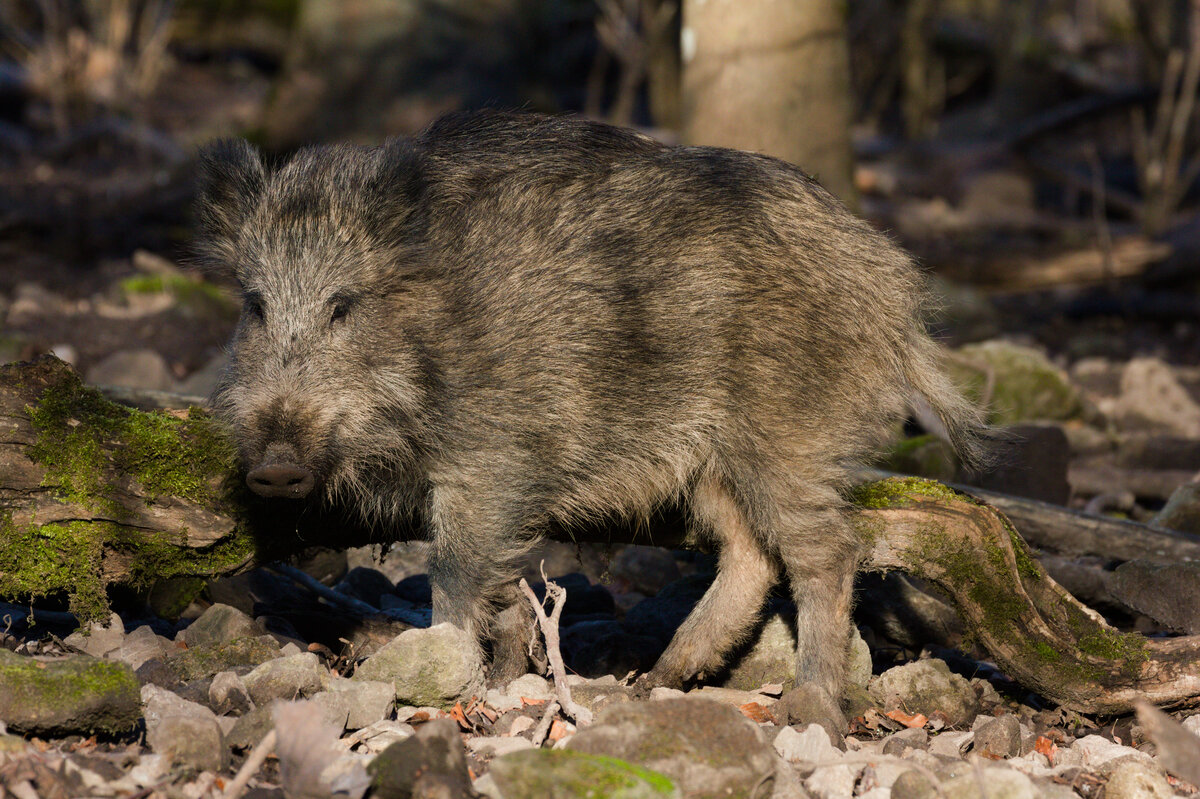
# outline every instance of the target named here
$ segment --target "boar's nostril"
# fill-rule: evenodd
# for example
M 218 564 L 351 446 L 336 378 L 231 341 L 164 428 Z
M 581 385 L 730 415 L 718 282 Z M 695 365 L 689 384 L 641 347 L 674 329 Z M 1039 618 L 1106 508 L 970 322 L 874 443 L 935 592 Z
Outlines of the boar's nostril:
M 289 463 L 274 462 L 256 467 L 247 474 L 247 483 L 254 492 L 262 496 L 271 497 L 302 498 L 310 492 L 315 482 L 312 472 L 304 467 Z

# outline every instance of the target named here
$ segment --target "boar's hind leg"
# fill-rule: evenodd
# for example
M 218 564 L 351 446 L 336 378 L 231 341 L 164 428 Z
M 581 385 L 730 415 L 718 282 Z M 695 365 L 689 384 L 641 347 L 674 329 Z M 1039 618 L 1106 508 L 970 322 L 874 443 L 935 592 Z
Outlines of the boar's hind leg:
M 776 541 L 797 608 L 797 682 L 816 682 L 834 697 L 841 696 L 849 653 L 849 633 L 854 578 L 858 563 L 859 549 L 853 531 L 835 498 L 828 503 L 794 506 L 782 515 Z
M 719 670 L 729 652 L 750 633 L 767 594 L 777 578 L 777 567 L 752 530 L 745 514 L 735 498 L 719 478 L 710 475 L 701 479 L 692 495 L 691 506 L 695 523 L 708 527 L 719 548 L 717 575 L 712 585 L 676 632 L 669 646 L 646 679 L 649 684 L 676 687 L 690 680 Z
M 537 540 L 527 532 L 530 527 L 521 513 L 504 511 L 512 506 L 501 501 L 491 502 L 484 496 L 465 497 L 466 492 L 452 492 L 434 489 L 428 519 L 431 540 L 428 567 L 432 591 L 434 624 L 448 622 L 471 634 L 480 646 L 477 653 L 482 661 L 482 644 L 498 633 L 502 639 L 492 649 L 504 661 L 514 658 L 521 648 L 513 639 L 519 632 L 521 612 L 516 584 L 522 559 Z M 525 661 L 519 664 L 499 663 L 499 671 L 524 673 Z M 514 610 L 497 619 L 497 612 L 505 608 Z

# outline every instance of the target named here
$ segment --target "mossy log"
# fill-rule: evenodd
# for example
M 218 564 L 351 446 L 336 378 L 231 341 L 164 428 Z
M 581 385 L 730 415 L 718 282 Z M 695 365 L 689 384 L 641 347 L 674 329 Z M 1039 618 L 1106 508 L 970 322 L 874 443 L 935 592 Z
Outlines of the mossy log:
M 59 360 L 48 358 L 0 367 L 0 598 L 24 599 L 65 592 L 78 618 L 93 618 L 105 612 L 106 587 L 117 584 L 145 586 L 163 578 L 185 576 L 204 578 L 233 574 L 319 543 L 344 547 L 379 541 L 380 535 L 335 512 L 259 500 L 244 489 L 228 436 L 202 409 L 146 413 L 108 402 Z M 1086 713 L 1127 712 L 1140 697 L 1162 705 L 1200 704 L 1200 637 L 1149 640 L 1113 629 L 1046 575 L 1006 516 L 988 504 L 929 480 L 893 478 L 864 485 L 857 492 L 855 521 L 866 542 L 864 569 L 904 571 L 937 585 L 955 605 L 969 633 L 1009 675 L 1052 701 Z M 678 543 L 671 531 L 655 532 L 654 544 Z M 389 531 L 388 540 L 411 538 L 416 528 Z M 633 540 L 609 528 L 604 540 Z

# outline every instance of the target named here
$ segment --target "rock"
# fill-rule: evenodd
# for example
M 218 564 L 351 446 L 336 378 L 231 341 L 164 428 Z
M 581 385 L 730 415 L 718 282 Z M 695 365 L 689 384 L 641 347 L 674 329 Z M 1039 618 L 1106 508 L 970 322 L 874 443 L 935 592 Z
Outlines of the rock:
M 125 664 L 100 660 L 84 655 L 74 655 L 47 661 L 19 655 L 0 647 L 0 719 L 12 732 L 43 736 L 83 733 L 120 734 L 131 730 L 141 716 L 139 683 L 131 668 Z
M 174 643 L 163 637 L 158 635 L 147 625 L 142 625 L 126 635 L 120 646 L 108 654 L 107 658 L 125 663 L 135 670 L 148 660 L 155 658 L 167 659 L 165 658 L 180 651 Z
M 772 711 L 778 721 L 790 725 L 798 725 L 819 724 L 827 731 L 832 739 L 836 740 L 848 732 L 849 725 L 837 702 L 824 688 L 814 683 L 806 682 L 785 693 L 773 707 Z
M 972 484 L 985 489 L 1065 506 L 1071 495 L 1071 486 L 1068 480 L 1068 468 L 1070 460 L 1070 446 L 1066 435 L 1058 424 L 1012 424 L 1002 428 L 995 440 L 989 442 L 990 453 L 994 458 L 994 466 L 972 480 Z
M 505 692 L 509 697 L 547 700 L 555 698 L 556 694 L 550 682 L 544 678 L 532 673 L 521 676 L 513 681 L 506 687 Z
M 352 679 L 390 682 L 394 687 L 396 700 L 398 704 L 450 708 L 459 697 L 483 694 L 483 674 L 476 644 L 467 633 L 446 622 L 426 629 L 412 629 L 402 633 L 360 664 Z
M 244 677 L 243 682 L 256 705 L 264 706 L 274 699 L 292 700 L 301 697 L 307 697 L 321 690 L 329 680 L 328 670 L 323 667 L 315 654 L 308 652 L 276 658 L 262 663 Z
M 944 661 L 937 659 L 925 659 L 892 668 L 872 680 L 869 686 L 870 695 L 887 710 L 902 709 L 911 713 L 920 712 L 928 715 L 936 711 L 944 712 L 951 726 L 961 726 L 969 723 L 978 711 L 978 700 L 974 691 L 966 679 L 951 672 Z
M 487 759 L 501 757 L 517 751 L 534 748 L 534 744 L 529 739 L 519 736 L 507 737 L 503 736 L 481 737 L 474 737 L 467 740 L 467 748 L 475 756 Z
M 956 351 L 960 357 L 947 364 L 950 372 L 976 401 L 988 400 L 989 420 L 992 424 L 1004 425 L 1027 421 L 1059 421 L 1074 418 L 1083 411 L 1080 396 L 1065 374 L 1051 363 L 1040 350 L 1000 340 L 994 340 L 965 346 Z M 990 398 L 982 396 L 990 382 L 991 386 Z
M 380 681 L 354 680 L 335 678 L 330 681 L 328 688 L 331 692 L 343 694 L 348 704 L 348 714 L 345 724 L 346 729 L 355 730 L 367 727 L 388 717 L 395 703 L 395 689 L 391 683 Z
M 595 681 L 572 687 L 572 699 L 597 714 L 611 705 L 633 701 L 633 690 L 629 687 L 612 684 L 606 686 Z
M 377 799 L 409 799 L 414 796 L 461 797 L 470 796 L 471 786 L 464 748 L 459 736 L 457 723 L 448 718 L 423 723 L 412 736 L 390 745 L 369 764 L 367 769 L 372 778 L 373 796 Z
M 213 357 L 200 368 L 189 375 L 177 384 L 176 391 L 180 394 L 187 396 L 209 397 L 216 387 L 219 379 L 228 362 L 228 355 L 223 353 Z
M 873 663 L 871 651 L 857 627 L 851 624 L 849 660 L 846 677 L 848 686 L 866 687 L 873 675 Z
M 212 681 L 209 686 L 209 703 L 213 710 L 220 715 L 231 714 L 241 715 L 254 708 L 254 704 L 242 679 L 234 671 L 222 671 L 213 676 Z
M 326 724 L 337 729 L 339 733 L 347 728 L 347 723 L 350 711 L 350 704 L 347 695 L 343 693 L 327 691 L 321 691 L 310 695 L 309 700 L 311 707 L 318 711 Z
M 254 638 L 238 638 L 222 643 L 201 644 L 182 651 L 174 650 L 173 654 L 165 659 L 165 664 L 181 681 L 189 681 L 212 676 L 222 671 L 260 666 L 279 657 L 280 651 L 275 641 L 269 636 L 261 636 Z
M 172 391 L 175 386 L 175 381 L 170 369 L 163 357 L 153 350 L 142 349 L 117 351 L 92 366 L 86 373 L 86 382 L 95 385 L 120 386 L 141 389 L 164 391 Z
M 973 751 L 988 757 L 1006 759 L 1020 755 L 1022 739 L 1019 721 L 1015 716 L 1010 714 L 992 718 L 978 718 L 972 728 L 975 733 Z
M 212 710 L 199 704 L 182 699 L 171 692 L 154 685 L 146 685 L 141 691 L 146 727 L 146 741 L 153 751 L 168 758 L 172 763 L 202 771 L 216 771 L 226 767 L 228 758 L 222 731 Z
M 687 698 L 643 703 L 626 703 L 611 706 L 598 715 L 593 724 L 578 731 L 566 745 L 569 750 L 618 758 L 666 775 L 673 780 L 684 796 L 696 798 L 751 794 L 773 779 L 775 760 L 771 747 L 763 741 L 756 726 L 731 707 L 710 701 Z
M 634 670 L 644 671 L 650 668 L 665 649 L 666 643 L 664 639 L 630 631 L 626 626 L 613 620 L 595 620 L 576 623 L 561 629 L 561 644 L 565 662 L 571 670 L 584 676 L 593 677 L 611 674 L 626 674 Z
M 183 631 L 183 640 L 191 647 L 226 643 L 236 638 L 252 638 L 266 634 L 266 630 L 244 612 L 228 605 L 217 603 L 207 609 Z
M 240 716 L 226 736 L 226 743 L 232 748 L 240 750 L 249 749 L 258 744 L 268 732 L 274 728 L 274 722 L 270 707 L 264 707 L 260 706 Z
M 929 734 L 924 728 L 910 728 L 898 731 L 890 735 L 883 741 L 882 754 L 900 756 L 911 750 L 929 750 Z
M 823 799 L 841 799 L 852 795 L 858 772 L 862 767 L 858 765 L 849 765 L 838 764 L 822 766 L 816 769 L 802 781 L 804 788 L 813 796 Z
M 1200 482 L 1190 482 L 1175 489 L 1162 509 L 1152 519 L 1150 523 L 1155 526 L 1200 535 Z
M 377 608 L 381 607 L 381 597 L 392 592 L 394 587 L 391 581 L 375 568 L 355 567 L 350 569 L 334 588 L 339 591 L 359 599 Z
M 963 757 L 974 739 L 974 733 L 969 731 L 944 731 L 930 739 L 928 752 L 936 757 L 958 759 Z
M 1161 431 L 1188 438 L 1200 438 L 1200 406 L 1180 383 L 1171 367 L 1162 361 L 1154 358 L 1135 358 L 1126 365 L 1121 378 L 1121 393 L 1109 411 L 1124 429 Z
M 656 638 L 666 644 L 683 621 L 711 585 L 715 576 L 709 572 L 687 576 L 668 585 L 655 596 L 647 598 L 628 611 L 624 620 L 624 627 L 631 632 Z
M 492 763 L 489 773 L 500 797 L 508 799 L 564 799 L 568 797 L 601 796 L 617 799 L 664 799 L 682 796 L 668 776 L 610 757 L 602 757 L 569 750 L 558 751 L 533 749 L 500 757 Z
M 377 754 L 385 750 L 394 743 L 404 740 L 415 734 L 415 730 L 412 725 L 391 719 L 384 719 L 358 731 L 353 735 L 353 739 L 362 743 L 370 754 Z
M 1135 560 L 1123 563 L 1113 572 L 1107 584 L 1108 591 L 1123 603 L 1178 631 L 1190 634 L 1200 633 L 1200 564 L 1192 563 L 1159 564 L 1146 561 Z
M 635 545 L 630 545 L 623 548 L 612 561 L 609 567 L 609 572 L 614 580 L 616 589 L 623 592 L 631 589 L 647 596 L 654 596 L 668 585 L 680 579 L 681 575 L 677 562 L 671 552 L 659 547 Z
M 773 743 L 774 749 L 787 762 L 797 764 L 811 764 L 825 762 L 841 757 L 842 753 L 832 742 L 831 735 L 819 724 L 812 723 L 799 728 L 788 726 L 780 730 Z
M 1200 736 L 1200 713 L 1189 716 L 1181 721 L 1181 725 L 1186 729 L 1195 735 Z
M 779 612 L 770 616 L 740 657 L 728 664 L 726 676 L 721 683 L 723 687 L 751 691 L 770 683 L 781 684 L 787 690 L 795 686 L 796 650 L 796 639 L 788 620 Z
M 124 641 L 125 635 L 123 622 L 116 613 L 112 613 L 107 623 L 92 622 L 85 627 L 70 634 L 63 639 L 63 643 L 76 648 L 93 657 L 102 657 L 119 648 Z
M 392 593 L 416 605 L 428 605 L 432 603 L 431 586 L 427 574 L 416 574 L 405 577 L 396 583 Z
M 893 783 L 891 795 L 894 799 L 932 799 L 936 797 L 943 799 L 1040 799 L 1041 794 L 1027 776 L 1016 770 L 1005 768 L 985 768 L 979 773 L 967 773 L 940 780 L 940 789 L 934 786 L 926 775 L 915 770 L 904 773 Z
M 1153 765 L 1135 760 L 1120 762 L 1109 774 L 1104 795 L 1105 799 L 1169 799 L 1175 792 L 1162 772 Z
M 1119 758 L 1129 758 L 1148 763 L 1153 762 L 1149 755 L 1131 747 L 1118 744 L 1099 735 L 1089 735 L 1075 741 L 1069 748 L 1061 750 L 1055 760 L 1055 766 L 1075 765 L 1091 769 L 1095 769 Z

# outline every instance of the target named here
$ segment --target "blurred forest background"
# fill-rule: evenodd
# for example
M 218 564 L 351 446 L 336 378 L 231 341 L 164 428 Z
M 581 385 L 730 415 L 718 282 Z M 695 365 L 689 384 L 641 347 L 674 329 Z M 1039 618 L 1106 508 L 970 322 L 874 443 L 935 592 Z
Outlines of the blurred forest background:
M 1200 72 L 1200 4 L 1185 0 L 380 0 L 2 0 L 0 18 L 0 360 L 54 351 L 96 383 L 204 396 L 222 362 L 221 349 L 238 311 L 228 292 L 187 271 L 194 158 L 199 145 L 218 136 L 243 135 L 278 158 L 311 141 L 373 142 L 417 131 L 447 110 L 491 106 L 574 113 L 637 126 L 666 141 L 737 146 L 791 159 L 920 257 L 933 273 L 945 307 L 940 332 L 956 348 L 955 364 L 1000 424 L 1023 424 L 1017 476 L 997 477 L 1003 490 L 1147 518 L 1200 469 L 1200 223 L 1196 215 L 1200 133 L 1195 105 Z M 893 454 L 895 468 L 953 477 L 953 466 L 935 442 L 916 438 Z

